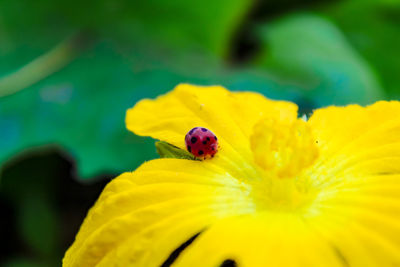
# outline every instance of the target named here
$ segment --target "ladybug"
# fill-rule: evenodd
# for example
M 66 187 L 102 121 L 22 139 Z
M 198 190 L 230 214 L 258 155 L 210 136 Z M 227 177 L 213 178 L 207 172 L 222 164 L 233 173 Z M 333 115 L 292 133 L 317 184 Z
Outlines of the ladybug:
M 208 129 L 203 127 L 195 127 L 188 132 L 185 137 L 185 142 L 187 150 L 196 157 L 205 159 L 209 157 L 213 157 L 217 153 L 218 147 L 218 140 L 215 134 Z

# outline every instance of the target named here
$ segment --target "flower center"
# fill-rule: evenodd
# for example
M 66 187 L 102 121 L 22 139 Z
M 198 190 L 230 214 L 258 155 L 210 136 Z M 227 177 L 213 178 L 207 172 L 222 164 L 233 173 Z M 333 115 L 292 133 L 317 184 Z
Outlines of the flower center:
M 287 119 L 274 119 L 269 118 L 260 120 L 254 127 L 251 139 L 251 146 L 255 163 L 260 167 L 260 171 L 262 178 L 253 184 L 254 191 L 253 191 L 256 202 L 261 209 L 272 210 L 297 210 L 306 206 L 310 202 L 314 195 L 312 191 L 301 177 L 307 167 L 311 166 L 318 156 L 318 149 L 316 145 L 316 140 L 313 138 L 311 130 L 306 121 L 297 118 Z
M 266 118 L 261 120 L 254 126 L 252 135 L 250 140 L 253 153 L 254 160 L 263 170 L 276 177 L 281 178 L 291 178 L 297 175 L 304 169 L 310 166 L 318 156 L 318 150 L 315 140 L 312 135 L 311 130 L 306 121 L 295 118 L 292 120 L 284 119 L 286 120 L 278 119 Z

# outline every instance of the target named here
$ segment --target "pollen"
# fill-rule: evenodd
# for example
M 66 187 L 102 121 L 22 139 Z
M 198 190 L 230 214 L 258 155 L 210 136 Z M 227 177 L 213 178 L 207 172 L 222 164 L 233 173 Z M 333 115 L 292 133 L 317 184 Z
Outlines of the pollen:
M 313 137 L 311 129 L 306 121 L 302 119 L 284 120 L 267 118 L 263 118 L 254 126 L 252 135 L 250 141 L 255 163 L 271 175 L 281 178 L 291 178 L 301 173 L 306 168 L 310 166 L 315 161 L 318 156 L 318 149 L 315 138 Z

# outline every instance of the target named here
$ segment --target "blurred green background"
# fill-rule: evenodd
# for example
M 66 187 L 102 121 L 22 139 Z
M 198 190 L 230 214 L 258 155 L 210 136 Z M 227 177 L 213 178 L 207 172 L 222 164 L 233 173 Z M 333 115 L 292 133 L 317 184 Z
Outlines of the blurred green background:
M 64 252 L 71 243 L 88 209 L 92 205 L 108 180 L 122 172 L 134 170 L 141 162 L 157 157 L 152 140 L 135 136 L 124 128 L 125 111 L 140 99 L 165 93 L 181 82 L 205 85 L 220 84 L 232 90 L 259 91 L 269 98 L 296 101 L 303 113 L 309 113 L 312 109 L 332 104 L 341 105 L 352 103 L 368 104 L 381 99 L 400 99 L 400 0 L 350 0 L 346 1 L 282 0 L 261 1 L 241 0 L 149 0 L 145 1 L 123 0 L 56 1 L 44 0 L 0 0 L 0 205 L 1 209 L 0 230 L 1 237 L 0 266 L 59 266 Z

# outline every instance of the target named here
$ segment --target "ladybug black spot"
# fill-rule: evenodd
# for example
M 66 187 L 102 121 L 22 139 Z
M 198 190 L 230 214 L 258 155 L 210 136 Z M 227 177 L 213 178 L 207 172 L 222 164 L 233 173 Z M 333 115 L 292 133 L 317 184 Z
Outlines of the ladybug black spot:
M 198 153 L 200 155 L 204 154 L 205 153 L 201 150 L 199 150 Z
M 191 140 L 192 145 L 193 144 L 197 142 L 197 138 L 196 137 L 192 137 Z
M 213 139 L 218 140 L 216 136 L 213 137 L 215 138 Z
M 198 128 L 196 127 L 194 128 L 189 131 L 189 135 L 190 135 L 194 134 L 192 133 Z
M 205 128 L 202 128 L 200 129 L 204 132 L 205 132 L 209 131 Z
M 207 143 L 207 141 L 205 140 L 202 142 L 205 146 Z
M 190 153 L 191 151 L 191 146 L 187 146 L 187 149 Z
M 210 138 L 209 137 L 205 138 L 208 140 L 206 141 L 210 141 Z

